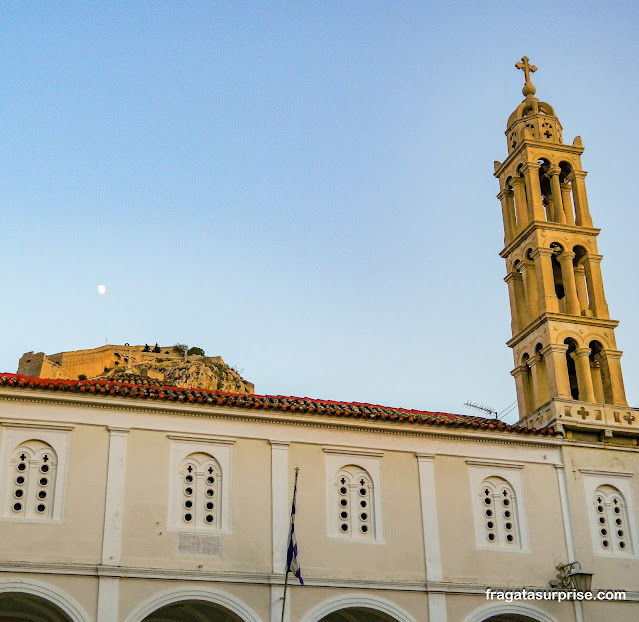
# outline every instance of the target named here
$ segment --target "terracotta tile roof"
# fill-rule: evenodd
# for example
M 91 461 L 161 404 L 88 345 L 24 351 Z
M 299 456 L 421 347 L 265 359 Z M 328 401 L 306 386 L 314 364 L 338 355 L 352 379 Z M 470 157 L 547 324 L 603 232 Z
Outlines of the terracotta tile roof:
M 159 401 L 228 406 L 237 408 L 277 410 L 293 413 L 312 414 L 415 424 L 428 424 L 436 426 L 505 432 L 529 435 L 556 436 L 561 435 L 549 429 L 530 429 L 517 425 L 513 426 L 497 420 L 464 415 L 403 409 L 363 403 L 352 403 L 285 396 L 247 395 L 200 389 L 191 389 L 160 385 L 153 386 L 101 380 L 86 380 L 46 379 L 5 373 L 0 375 L 0 387 L 10 387 L 116 396 Z

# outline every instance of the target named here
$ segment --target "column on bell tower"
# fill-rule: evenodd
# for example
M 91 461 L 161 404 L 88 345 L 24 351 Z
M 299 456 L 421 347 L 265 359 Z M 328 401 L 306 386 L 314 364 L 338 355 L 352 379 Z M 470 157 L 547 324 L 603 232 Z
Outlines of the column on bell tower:
M 511 373 L 515 379 L 521 420 L 539 412 L 554 402 L 561 403 L 560 414 L 576 403 L 575 413 L 580 404 L 619 407 L 627 406 L 620 362 L 621 352 L 617 350 L 614 333 L 617 322 L 610 319 L 604 289 L 597 243 L 598 229 L 593 228 L 586 192 L 585 175 L 581 165 L 582 143 L 578 136 L 571 144 L 564 144 L 561 125 L 552 107 L 534 97 L 536 90 L 529 77 L 537 69 L 524 57 L 516 66 L 524 71 L 525 83 L 522 92 L 525 98 L 509 118 L 506 131 L 508 155 L 504 162 L 495 162 L 495 176 L 499 179 L 505 246 L 501 253 L 508 267 L 507 282 L 512 320 L 512 337 L 507 343 L 513 350 L 515 369 Z

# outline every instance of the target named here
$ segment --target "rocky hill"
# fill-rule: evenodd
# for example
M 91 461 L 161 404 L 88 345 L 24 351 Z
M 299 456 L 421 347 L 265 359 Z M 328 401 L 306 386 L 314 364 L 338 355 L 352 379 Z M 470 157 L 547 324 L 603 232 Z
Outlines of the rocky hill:
M 116 367 L 99 376 L 101 379 L 139 384 L 161 384 L 188 388 L 201 388 L 243 394 L 254 394 L 254 384 L 243 379 L 236 370 L 226 365 L 218 356 L 215 361 L 207 361 L 205 357 L 198 357 L 194 360 L 185 359 L 175 360 L 158 358 L 155 362 L 146 362 L 142 365 L 134 365 L 127 369 L 123 369 Z

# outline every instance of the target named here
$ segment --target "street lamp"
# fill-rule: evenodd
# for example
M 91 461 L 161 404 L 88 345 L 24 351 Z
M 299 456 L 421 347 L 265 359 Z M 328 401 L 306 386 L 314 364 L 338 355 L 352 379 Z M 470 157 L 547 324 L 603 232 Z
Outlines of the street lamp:
M 562 565 L 557 566 L 558 574 L 557 579 L 550 582 L 551 587 L 563 589 L 574 589 L 581 592 L 586 592 L 590 591 L 593 573 L 581 570 L 580 562 L 577 561 Z

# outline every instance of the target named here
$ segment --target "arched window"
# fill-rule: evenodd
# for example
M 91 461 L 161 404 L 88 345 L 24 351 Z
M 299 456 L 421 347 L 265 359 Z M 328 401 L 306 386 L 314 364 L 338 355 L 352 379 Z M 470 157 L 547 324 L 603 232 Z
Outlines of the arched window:
M 220 530 L 220 522 L 222 501 L 220 493 L 222 489 L 221 483 L 222 473 L 220 466 L 213 456 L 202 452 L 189 454 L 180 465 L 178 476 L 180 494 L 177 496 L 179 523 L 183 528 Z
M 485 545 L 506 548 L 521 548 L 521 541 L 516 499 L 514 490 L 506 480 L 498 477 L 488 477 L 482 483 L 479 498 L 484 525 Z
M 372 479 L 366 470 L 354 465 L 343 466 L 337 473 L 334 482 L 335 497 L 334 511 L 337 516 L 338 535 L 347 539 L 375 540 L 374 493 Z
M 7 509 L 5 516 L 28 519 L 51 519 L 53 514 L 58 462 L 56 453 L 51 446 L 43 441 L 32 439 L 19 444 L 12 454 L 9 461 L 9 479 L 7 487 Z
M 596 528 L 598 539 L 594 546 L 602 552 L 614 555 L 631 555 L 633 546 L 630 538 L 627 509 L 624 497 L 618 489 L 609 485 L 602 485 L 597 488 L 593 499 L 595 512 Z

